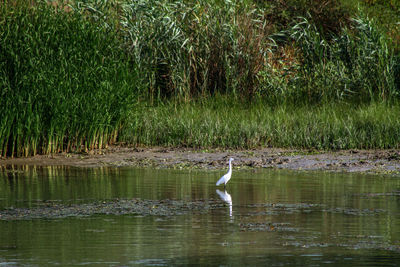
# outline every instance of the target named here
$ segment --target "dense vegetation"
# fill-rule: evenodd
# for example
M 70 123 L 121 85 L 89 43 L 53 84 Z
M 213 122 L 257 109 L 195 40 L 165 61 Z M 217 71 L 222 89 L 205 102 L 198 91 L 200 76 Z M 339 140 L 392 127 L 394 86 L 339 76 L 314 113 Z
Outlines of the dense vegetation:
M 382 148 L 393 148 L 398 146 L 400 138 L 400 106 L 381 103 L 376 103 L 354 107 L 347 104 L 327 104 L 310 107 L 306 106 L 295 107 L 282 105 L 271 107 L 262 102 L 258 103 L 253 103 L 249 106 L 238 103 L 230 103 L 229 99 L 216 99 L 203 103 L 192 103 L 175 105 L 171 103 L 164 105 L 136 110 L 129 123 L 122 131 L 121 138 L 129 143 L 137 144 L 178 146 L 201 147 L 252 148 L 261 146 L 329 149 L 338 149 L 361 148 L 365 149 Z
M 400 142 L 400 110 L 399 1 L 362 0 L 344 1 L 264 0 L 231 1 L 215 0 L 135 0 L 113 1 L 100 0 L 82 1 L 41 1 L 7 0 L 0 7 L 0 156 L 22 156 L 63 151 L 79 151 L 103 147 L 118 140 L 133 145 L 169 145 L 176 146 L 248 148 L 262 146 L 301 147 L 325 149 L 364 148 L 397 148 Z
M 1 99 L 0 112 L 1 116 L 0 127 L 0 155 L 29 155 L 39 153 L 49 153 L 66 150 L 97 147 L 114 140 L 121 123 L 129 109 L 133 100 L 132 90 L 136 83 L 135 71 L 130 67 L 129 58 L 120 46 L 120 42 L 114 33 L 99 27 L 79 14 L 61 12 L 44 3 L 40 3 L 36 6 L 30 6 L 23 2 L 12 1 L 0 7 L 0 35 L 0 90 Z

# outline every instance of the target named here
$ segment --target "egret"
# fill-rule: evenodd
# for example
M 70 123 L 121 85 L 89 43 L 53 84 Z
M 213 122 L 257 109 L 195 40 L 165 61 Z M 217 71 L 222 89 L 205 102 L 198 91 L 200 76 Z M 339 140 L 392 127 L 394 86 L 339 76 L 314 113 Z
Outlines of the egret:
M 217 186 L 223 183 L 224 183 L 224 187 L 225 189 L 226 185 L 231 178 L 232 172 L 232 166 L 231 162 L 235 159 L 231 158 L 229 160 L 229 169 L 227 173 L 220 178 L 216 184 Z

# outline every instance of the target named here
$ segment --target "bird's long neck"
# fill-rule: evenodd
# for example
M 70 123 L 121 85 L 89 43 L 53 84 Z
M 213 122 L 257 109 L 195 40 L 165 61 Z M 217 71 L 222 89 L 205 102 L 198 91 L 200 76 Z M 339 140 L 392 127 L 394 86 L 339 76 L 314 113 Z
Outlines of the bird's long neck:
M 232 169 L 231 160 L 229 160 L 229 168 L 228 173 L 232 172 Z

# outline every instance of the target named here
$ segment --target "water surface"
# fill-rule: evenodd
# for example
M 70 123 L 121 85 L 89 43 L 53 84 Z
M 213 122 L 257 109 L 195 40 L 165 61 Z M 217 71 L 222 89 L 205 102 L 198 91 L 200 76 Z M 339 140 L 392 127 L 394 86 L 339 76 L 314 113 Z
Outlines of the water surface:
M 0 221 L 0 265 L 96 265 L 103 266 L 127 266 L 138 265 L 159 266 L 195 263 L 201 265 L 288 265 L 364 265 L 396 266 L 400 259 L 400 181 L 398 177 L 373 175 L 280 171 L 275 170 L 235 171 L 225 191 L 222 187 L 216 187 L 215 183 L 224 172 L 215 171 L 164 170 L 120 168 L 24 167 L 3 169 L 0 173 L 0 210 L 25 207 L 35 208 L 46 202 L 69 204 L 90 203 L 94 201 L 137 198 L 145 199 L 216 202 L 222 204 L 201 213 L 195 212 L 177 216 L 100 215 L 59 219 Z

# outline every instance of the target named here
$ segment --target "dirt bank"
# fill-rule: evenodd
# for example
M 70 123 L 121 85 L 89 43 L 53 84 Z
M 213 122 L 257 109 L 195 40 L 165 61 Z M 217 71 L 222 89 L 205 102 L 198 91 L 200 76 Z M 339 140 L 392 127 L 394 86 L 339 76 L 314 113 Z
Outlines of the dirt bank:
M 235 158 L 234 167 L 238 169 L 243 168 L 270 168 L 300 170 L 326 170 L 331 171 L 400 174 L 400 151 L 396 150 L 350 150 L 333 152 L 281 149 L 235 150 L 196 150 L 184 148 L 143 148 L 109 147 L 108 149 L 98 150 L 87 153 L 62 153 L 43 156 L 42 155 L 26 158 L 0 158 L 0 165 L 60 165 L 80 167 L 124 166 L 185 169 L 189 168 L 204 169 L 212 169 L 225 168 L 229 157 Z

